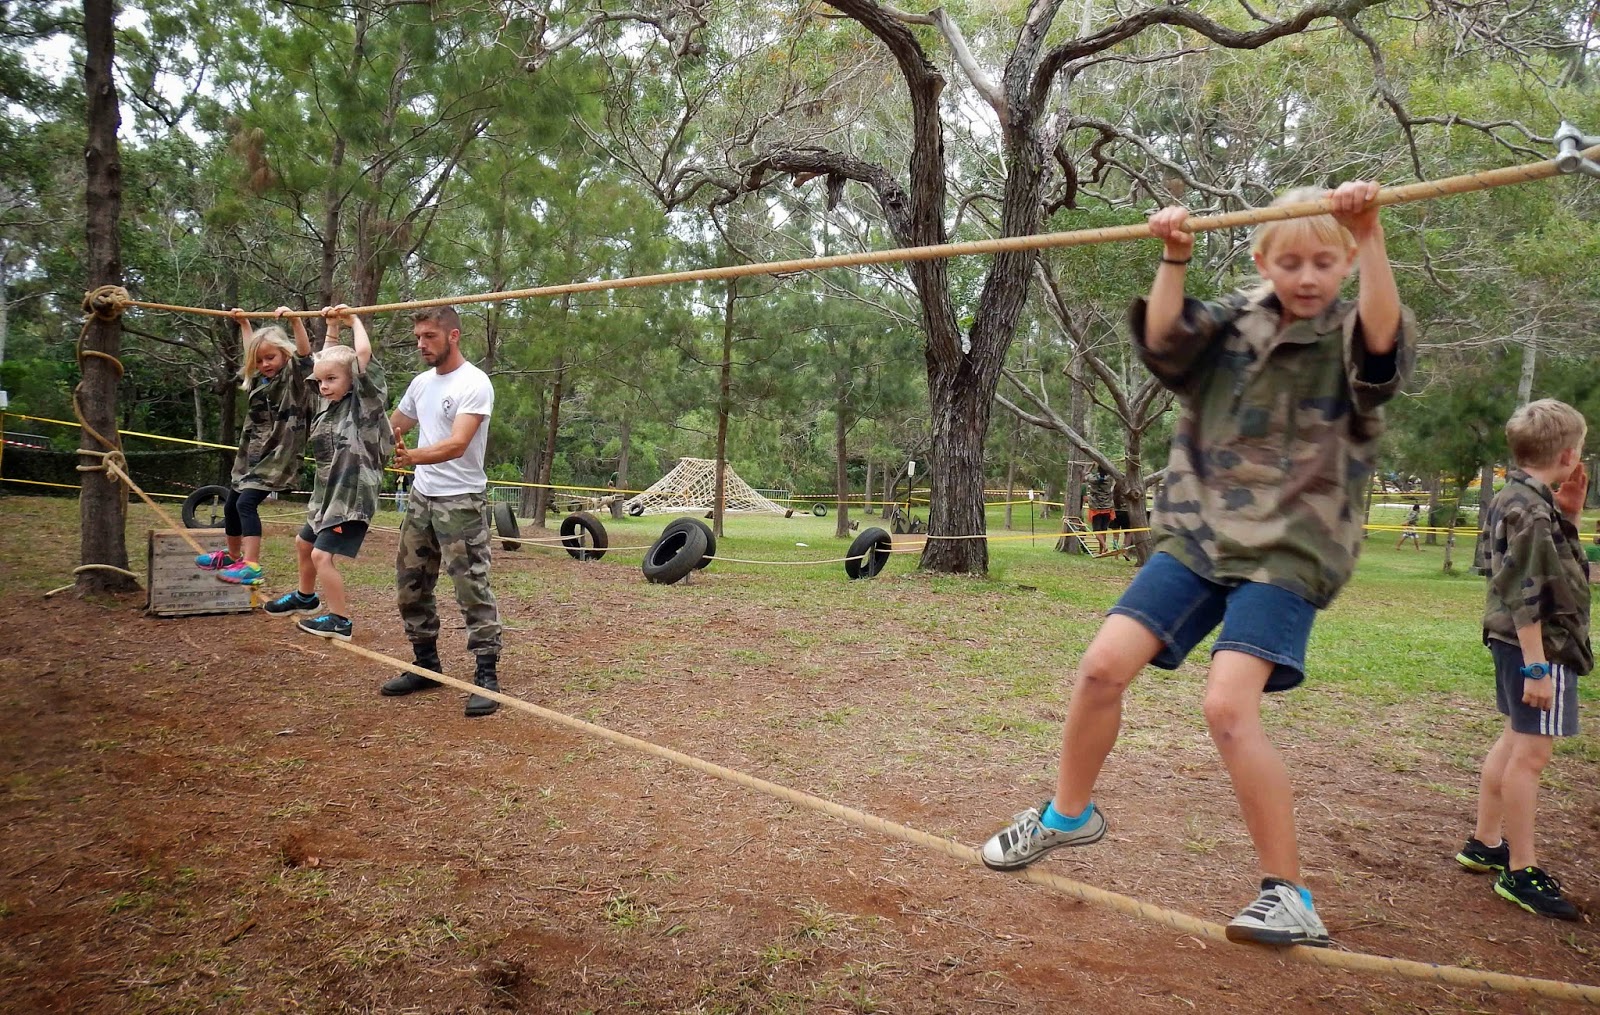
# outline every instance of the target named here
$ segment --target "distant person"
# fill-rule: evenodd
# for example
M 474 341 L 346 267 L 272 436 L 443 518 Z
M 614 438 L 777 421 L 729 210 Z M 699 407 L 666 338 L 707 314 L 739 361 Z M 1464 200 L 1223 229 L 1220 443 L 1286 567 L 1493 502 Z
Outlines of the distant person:
M 266 575 L 260 562 L 263 529 L 258 506 L 274 493 L 291 488 L 300 471 L 315 395 L 310 384 L 313 367 L 309 337 L 301 319 L 291 318 L 294 342 L 277 325 L 255 330 L 241 308 L 230 311 L 239 328 L 242 349 L 241 388 L 247 392 L 246 416 L 231 474 L 231 488 L 224 505 L 225 549 L 201 554 L 195 559 L 198 568 L 215 571 L 220 580 L 236 584 L 260 585 Z M 277 318 L 292 311 L 287 306 L 276 309 Z
M 1505 426 L 1515 468 L 1483 514 L 1475 564 L 1488 577 L 1483 635 L 1494 665 L 1497 709 L 1505 717 L 1502 730 L 1483 762 L 1475 831 L 1455 858 L 1469 871 L 1496 874 L 1494 892 L 1533 914 L 1565 920 L 1581 919 L 1579 909 L 1563 895 L 1559 881 L 1537 865 L 1535 823 L 1540 777 L 1552 757 L 1554 740 L 1579 733 L 1577 679 L 1592 670 L 1594 661 L 1589 638 L 1590 598 L 1589 569 L 1578 528 L 1589 478 L 1581 459 L 1587 423 L 1574 408 L 1551 398 L 1522 405 Z
M 460 319 L 453 307 L 446 306 L 420 310 L 411 318 L 419 357 L 431 368 L 415 377 L 389 420 L 397 446 L 395 464 L 414 469 L 396 565 L 398 604 L 417 667 L 443 673 L 437 647 L 440 624 L 434 593 L 441 567 L 449 577 L 466 622 L 468 651 L 475 657 L 475 686 L 498 693 L 497 661 L 501 650 L 501 630 L 496 601 L 490 588 L 491 532 L 484 459 L 495 393 L 487 374 L 464 358 L 460 350 Z M 380 690 L 385 696 L 400 696 L 440 686 L 437 681 L 405 671 L 384 683 Z M 487 716 L 499 709 L 498 701 L 473 693 L 464 707 L 467 717 Z M 403 439 L 414 426 L 418 430 L 417 447 L 408 450 Z
M 1106 534 L 1112 523 L 1115 513 L 1114 483 L 1108 472 L 1102 467 L 1097 467 L 1086 485 L 1090 528 L 1095 534 L 1099 554 L 1107 553 Z
M 1420 552 L 1420 541 L 1417 527 L 1420 521 L 1421 508 L 1419 502 L 1414 502 L 1403 522 L 1403 530 L 1397 541 L 1396 550 L 1400 549 L 1408 539 L 1415 545 L 1416 549 Z
M 1165 243 L 1149 298 L 1135 302 L 1130 316 L 1135 353 L 1180 402 L 1167 473 L 1155 507 L 1156 552 L 1112 609 L 1081 660 L 1068 709 L 1054 798 L 1022 812 L 982 847 L 982 860 L 993 869 L 1012 870 L 1034 862 L 1053 849 L 1097 843 L 1109 827 L 1092 791 L 1119 732 L 1124 692 L 1147 663 L 1173 670 L 1217 625 L 1203 709 L 1259 857 L 1259 895 L 1226 926 L 1228 939 L 1275 945 L 1328 945 L 1329 938 L 1300 872 L 1291 784 L 1283 762 L 1261 724 L 1262 694 L 1296 687 L 1304 678 L 1306 646 L 1316 610 L 1327 606 L 1350 577 L 1364 532 L 1351 500 L 1371 474 L 1382 421 L 1380 407 L 1398 392 L 1409 371 L 1415 343 L 1413 320 L 1399 301 L 1385 246 L 1375 183 L 1350 182 L 1331 193 L 1332 214 L 1268 222 L 1254 236 L 1253 257 L 1266 285 L 1210 304 L 1185 296 L 1185 270 L 1195 245 L 1182 206 L 1163 208 L 1150 218 L 1150 232 Z M 1286 192 L 1276 204 L 1330 197 L 1324 190 Z M 1358 267 L 1358 300 L 1340 299 L 1340 287 Z
M 364 323 L 343 304 L 328 309 L 328 336 L 323 349 L 316 354 L 313 373 L 321 398 L 321 408 L 312 420 L 309 444 L 316 464 L 316 476 L 304 526 L 296 538 L 299 578 L 298 588 L 266 605 L 266 612 L 278 614 L 317 614 L 298 620 L 298 628 L 319 637 L 349 641 L 353 634 L 353 622 L 337 558 L 356 559 L 380 501 L 385 464 L 393 447 L 386 422 L 387 387 L 383 369 L 374 357 Z M 349 323 L 353 345 L 339 345 L 337 340 L 341 323 Z

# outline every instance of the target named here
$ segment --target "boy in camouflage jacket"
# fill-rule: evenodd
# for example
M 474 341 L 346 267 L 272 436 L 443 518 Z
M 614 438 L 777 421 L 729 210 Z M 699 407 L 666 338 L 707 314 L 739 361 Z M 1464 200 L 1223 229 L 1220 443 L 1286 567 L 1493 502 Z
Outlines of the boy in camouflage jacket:
M 1590 596 L 1589 569 L 1577 527 L 1589 478 L 1580 460 L 1587 424 L 1575 408 L 1546 398 L 1520 407 L 1505 426 L 1514 466 L 1504 486 L 1483 511 L 1475 564 L 1488 578 L 1482 635 L 1495 663 L 1497 708 L 1505 717 L 1504 727 L 1485 759 L 1481 774 L 1476 829 L 1455 859 L 1474 873 L 1496 873 L 1494 892 L 1530 912 L 1559 919 L 1579 920 L 1579 910 L 1563 896 L 1559 882 L 1536 865 L 1534 827 L 1540 775 L 1551 759 L 1554 739 L 1578 734 L 1577 678 L 1594 668 L 1589 635 Z
M 316 355 L 313 373 L 324 405 L 311 423 L 310 444 L 316 463 L 316 478 L 305 524 L 296 539 L 299 568 L 299 588 L 264 606 L 267 612 L 282 615 L 319 614 L 299 620 L 300 629 L 321 637 L 350 641 L 354 627 L 335 557 L 356 558 L 378 504 L 385 464 L 393 451 L 393 438 L 386 421 L 387 389 L 383 368 L 373 357 L 365 325 L 344 304 L 324 310 L 330 319 L 326 346 Z M 352 331 L 352 346 L 337 345 L 339 324 L 347 319 Z
M 1148 300 L 1135 302 L 1131 316 L 1135 349 L 1152 373 L 1177 396 L 1181 410 L 1154 519 L 1155 553 L 1114 607 L 1081 660 L 1068 712 L 1054 798 L 1024 812 L 985 844 L 981 857 L 991 869 L 1018 869 L 1058 847 L 1088 845 L 1105 836 L 1106 820 L 1092 798 L 1093 787 L 1119 732 L 1123 692 L 1147 663 L 1173 670 L 1219 622 L 1203 704 L 1209 731 L 1229 772 L 1244 819 L 1258 852 L 1262 878 L 1258 897 L 1226 927 L 1229 939 L 1279 945 L 1327 945 L 1328 935 L 1300 878 L 1291 786 L 1283 763 L 1260 723 L 1262 692 L 1284 690 L 1303 681 L 1305 649 L 1316 610 L 1327 606 L 1352 573 L 1363 527 L 1354 507 L 1369 476 L 1382 421 L 1380 408 L 1405 383 L 1415 347 L 1414 322 L 1399 302 L 1371 182 L 1351 182 L 1333 191 L 1291 190 L 1275 204 L 1330 198 L 1332 214 L 1272 222 L 1257 230 L 1252 256 L 1267 286 L 1212 304 L 1184 297 L 1184 279 L 1195 240 L 1184 228 L 1186 209 L 1170 206 L 1150 217 L 1150 229 L 1166 246 Z M 1340 299 L 1341 283 L 1358 267 L 1361 285 L 1355 303 Z

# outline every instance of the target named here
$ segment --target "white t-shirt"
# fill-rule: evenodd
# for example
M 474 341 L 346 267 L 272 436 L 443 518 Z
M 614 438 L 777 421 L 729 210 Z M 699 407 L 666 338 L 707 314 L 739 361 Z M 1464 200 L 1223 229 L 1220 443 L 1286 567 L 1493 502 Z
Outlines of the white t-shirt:
M 493 386 L 486 374 L 470 362 L 442 375 L 433 368 L 415 377 L 397 407 L 400 413 L 419 422 L 413 447 L 429 446 L 447 439 L 452 434 L 457 414 L 466 413 L 485 417 L 462 455 L 448 462 L 416 465 L 412 492 L 424 496 L 445 496 L 483 492 L 487 485 L 484 467 L 485 451 L 494 398 Z

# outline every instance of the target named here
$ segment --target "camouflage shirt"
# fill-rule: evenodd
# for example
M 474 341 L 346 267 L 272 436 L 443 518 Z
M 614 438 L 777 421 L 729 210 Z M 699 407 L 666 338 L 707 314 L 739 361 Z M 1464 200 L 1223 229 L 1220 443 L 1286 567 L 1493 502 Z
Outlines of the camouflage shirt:
M 316 480 L 307 515 L 308 524 L 316 532 L 347 521 L 369 521 L 377 509 L 385 464 L 393 453 L 393 435 L 387 419 L 387 390 L 384 372 L 376 359 L 371 359 L 366 369 L 358 373 L 350 391 L 339 401 L 325 404 L 311 423 L 310 444 L 316 463 Z
M 1225 584 L 1252 581 L 1286 588 L 1320 608 L 1327 606 L 1349 578 L 1362 541 L 1362 519 L 1358 512 L 1383 427 L 1381 406 L 1396 394 L 1410 373 L 1415 347 L 1415 320 L 1403 307 L 1394 353 L 1376 358 L 1366 351 L 1354 302 L 1339 299 L 1315 320 L 1298 320 L 1280 332 L 1280 303 L 1272 292 L 1235 295 L 1215 304 L 1187 298 L 1165 354 L 1152 353 L 1144 340 L 1145 300 L 1136 300 L 1129 313 L 1136 352 L 1160 382 L 1177 394 L 1181 412 L 1175 427 L 1166 479 L 1159 491 L 1152 521 L 1156 550 L 1170 553 L 1202 577 Z
M 1112 511 L 1115 506 L 1113 482 L 1109 476 L 1091 479 L 1087 485 L 1088 489 L 1088 505 L 1091 511 Z
M 298 475 L 307 438 L 309 421 L 317 395 L 311 383 L 312 357 L 292 356 L 272 379 L 258 374 L 248 393 L 246 419 L 231 477 L 233 488 L 272 491 L 288 490 Z
M 1520 470 L 1512 469 L 1503 488 L 1483 512 L 1474 566 L 1489 578 L 1482 632 L 1485 645 L 1494 640 L 1518 646 L 1517 629 L 1538 622 L 1542 627 L 1542 638 L 1547 660 L 1568 666 L 1579 675 L 1592 671 L 1594 661 L 1589 639 L 1590 592 L 1588 564 L 1576 525 L 1556 508 L 1550 487 Z

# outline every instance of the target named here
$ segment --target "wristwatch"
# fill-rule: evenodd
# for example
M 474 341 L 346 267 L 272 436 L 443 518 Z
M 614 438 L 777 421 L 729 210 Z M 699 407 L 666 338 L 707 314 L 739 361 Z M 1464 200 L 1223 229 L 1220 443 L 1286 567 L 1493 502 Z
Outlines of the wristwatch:
M 1544 662 L 1536 662 L 1520 667 L 1520 676 L 1530 680 L 1541 680 L 1547 678 L 1551 673 L 1549 664 Z

